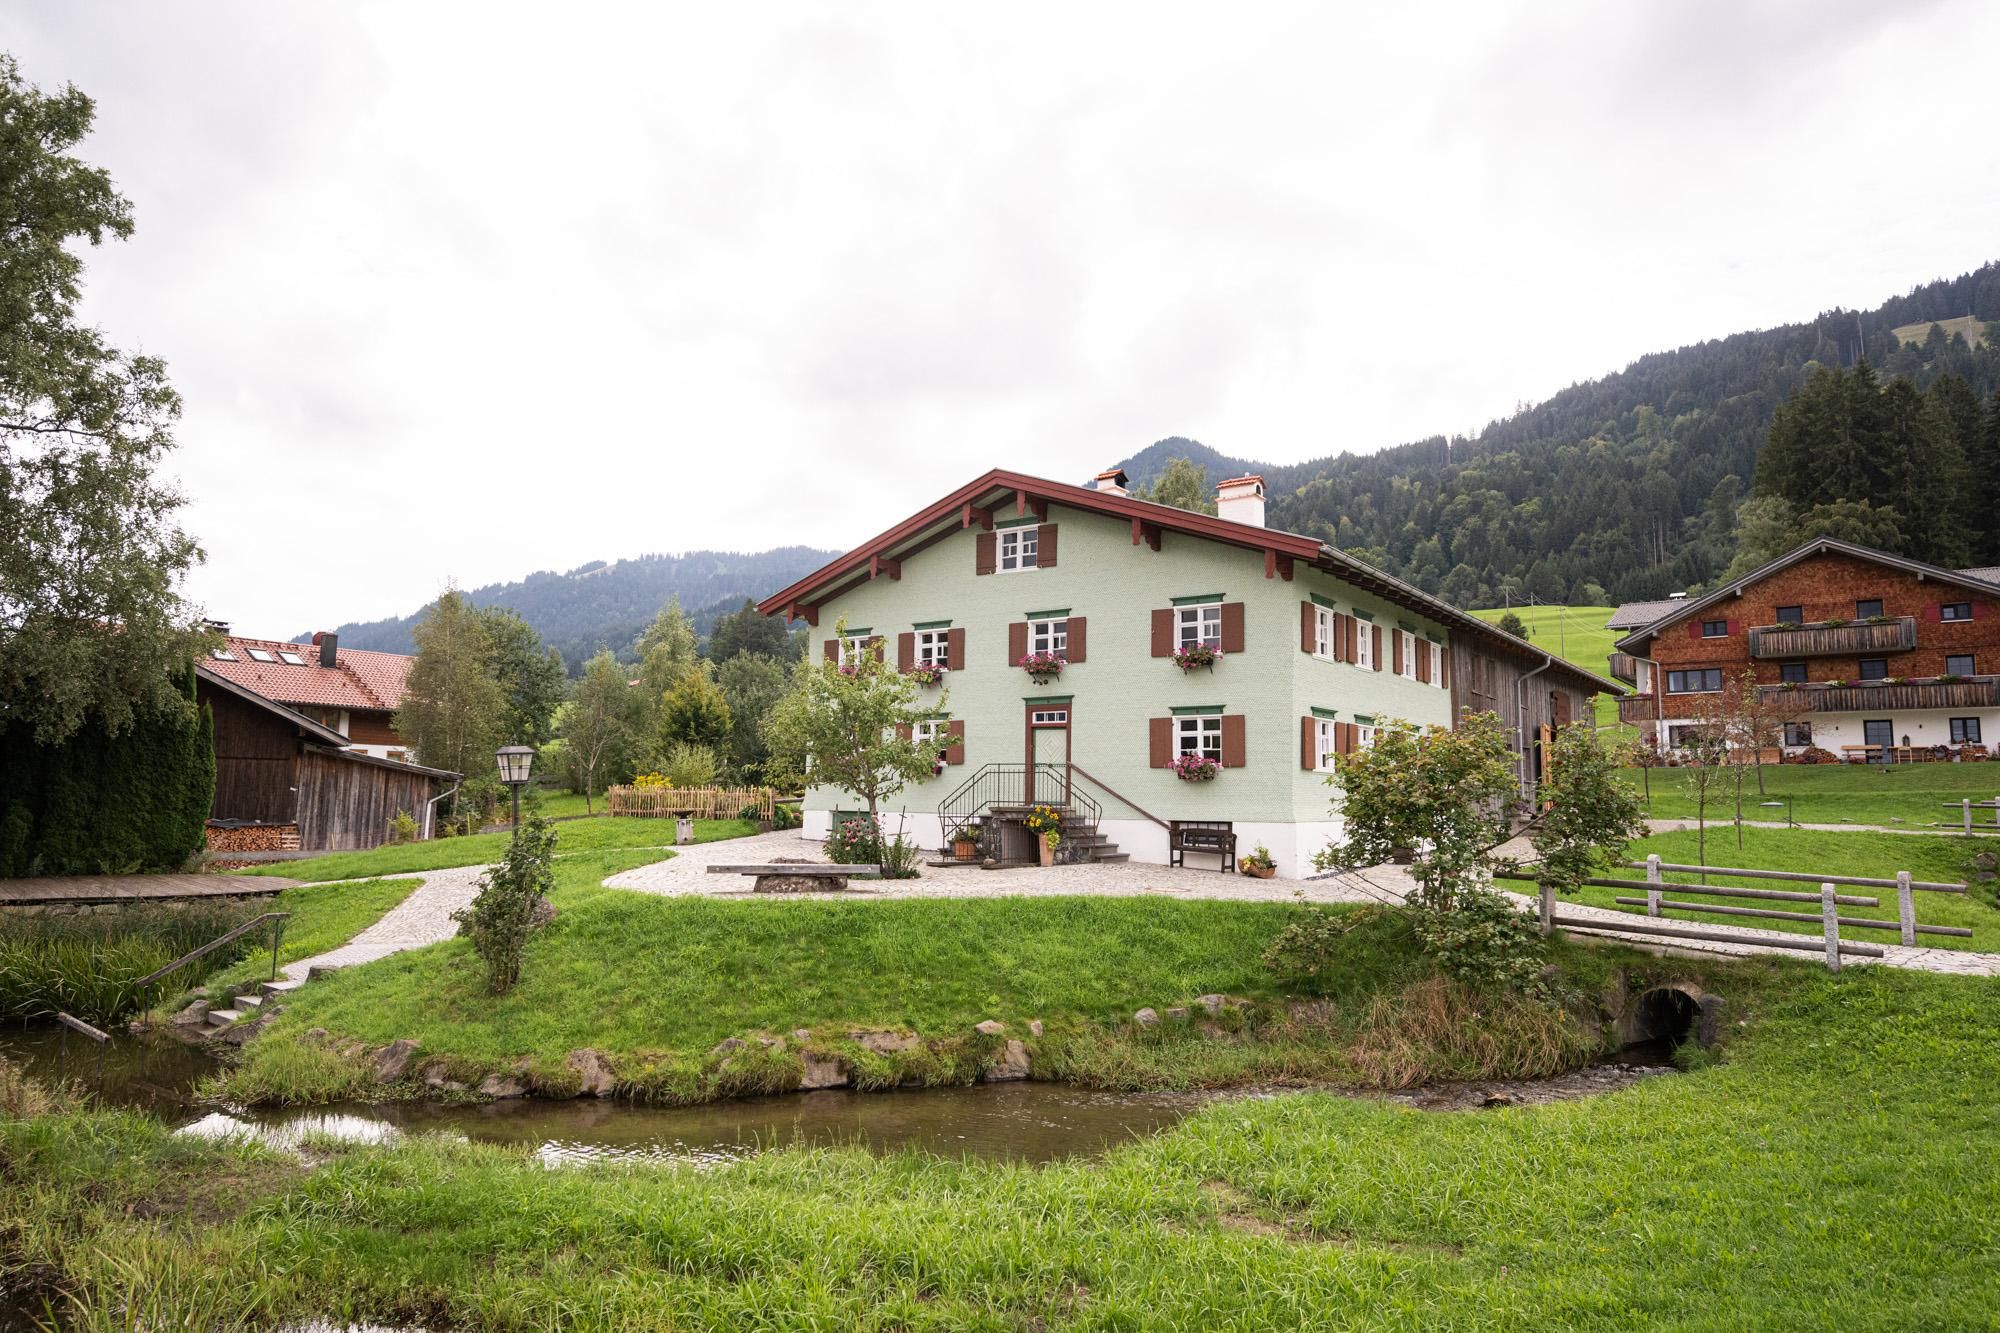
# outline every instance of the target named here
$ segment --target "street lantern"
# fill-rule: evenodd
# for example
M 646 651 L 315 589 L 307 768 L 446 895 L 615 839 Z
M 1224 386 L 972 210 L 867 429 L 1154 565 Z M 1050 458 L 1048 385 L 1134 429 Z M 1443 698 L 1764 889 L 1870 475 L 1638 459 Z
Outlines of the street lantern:
M 520 789 L 529 781 L 535 750 L 531 746 L 511 745 L 500 748 L 496 753 L 500 780 L 511 789 L 513 800 L 513 827 L 517 834 L 519 826 Z

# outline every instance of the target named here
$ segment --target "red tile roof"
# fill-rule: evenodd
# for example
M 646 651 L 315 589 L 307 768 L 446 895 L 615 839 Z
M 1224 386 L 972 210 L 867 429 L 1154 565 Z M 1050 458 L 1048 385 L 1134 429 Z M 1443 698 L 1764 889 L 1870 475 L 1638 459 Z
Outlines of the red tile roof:
M 225 644 L 234 661 L 209 656 L 201 665 L 213 673 L 279 703 L 392 713 L 400 706 L 413 657 L 369 650 L 337 649 L 335 667 L 320 666 L 320 651 L 317 646 L 230 636 Z M 305 660 L 302 666 L 281 661 L 261 662 L 250 657 L 253 648 L 273 655 L 288 651 Z

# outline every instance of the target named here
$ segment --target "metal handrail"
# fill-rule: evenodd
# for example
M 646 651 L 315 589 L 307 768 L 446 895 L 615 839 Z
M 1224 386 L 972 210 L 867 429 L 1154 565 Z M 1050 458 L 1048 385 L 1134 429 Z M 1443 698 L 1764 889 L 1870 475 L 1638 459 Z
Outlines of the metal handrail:
M 1102 806 L 1093 797 L 1077 788 L 1071 778 L 1072 764 L 987 764 L 942 800 L 938 806 L 943 842 L 948 845 L 959 830 L 969 826 L 995 805 L 1029 803 L 1029 775 L 1047 776 L 1062 792 L 1060 801 L 1045 801 L 1051 804 L 1059 804 L 1077 811 L 1081 817 L 1075 822 L 1095 830 L 1102 817 Z
M 1070 769 L 1126 806 L 1142 815 L 1162 829 L 1171 831 L 1170 825 L 1079 766 L 1071 764 Z
M 147 989 L 158 981 L 244 935 L 254 928 L 267 922 L 276 923 L 272 933 L 272 979 L 276 978 L 277 962 L 284 922 L 289 919 L 291 912 L 270 912 L 257 916 L 215 939 L 136 981 L 135 985 Z

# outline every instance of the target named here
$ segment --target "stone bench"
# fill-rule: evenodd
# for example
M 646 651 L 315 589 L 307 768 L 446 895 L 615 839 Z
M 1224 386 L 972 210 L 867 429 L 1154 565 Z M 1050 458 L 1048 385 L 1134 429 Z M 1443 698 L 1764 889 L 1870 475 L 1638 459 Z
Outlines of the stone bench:
M 816 862 L 779 860 L 771 863 L 743 864 L 711 864 L 705 868 L 708 874 L 734 874 L 754 877 L 753 892 L 766 893 L 809 892 L 839 892 L 847 889 L 849 880 L 857 878 L 879 878 L 880 872 L 877 866 L 836 865 Z

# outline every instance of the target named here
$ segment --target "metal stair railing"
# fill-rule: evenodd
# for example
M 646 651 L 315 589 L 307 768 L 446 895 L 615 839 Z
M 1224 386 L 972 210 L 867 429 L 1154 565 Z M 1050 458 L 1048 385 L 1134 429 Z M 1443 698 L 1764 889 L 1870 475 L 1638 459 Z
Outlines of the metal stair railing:
M 973 824 L 995 806 L 1041 804 L 1053 805 L 1071 812 L 1069 823 L 1095 829 L 1102 816 L 1102 805 L 1073 782 L 1070 764 L 987 764 L 944 798 L 938 806 L 943 841 L 948 845 L 958 830 Z
M 276 980 L 278 957 L 285 922 L 290 918 L 291 912 L 268 912 L 255 917 L 226 933 L 137 980 L 134 984 L 145 993 L 144 1008 L 152 1009 L 153 988 L 156 983 L 193 962 L 238 939 L 260 925 L 271 922 L 271 979 Z

